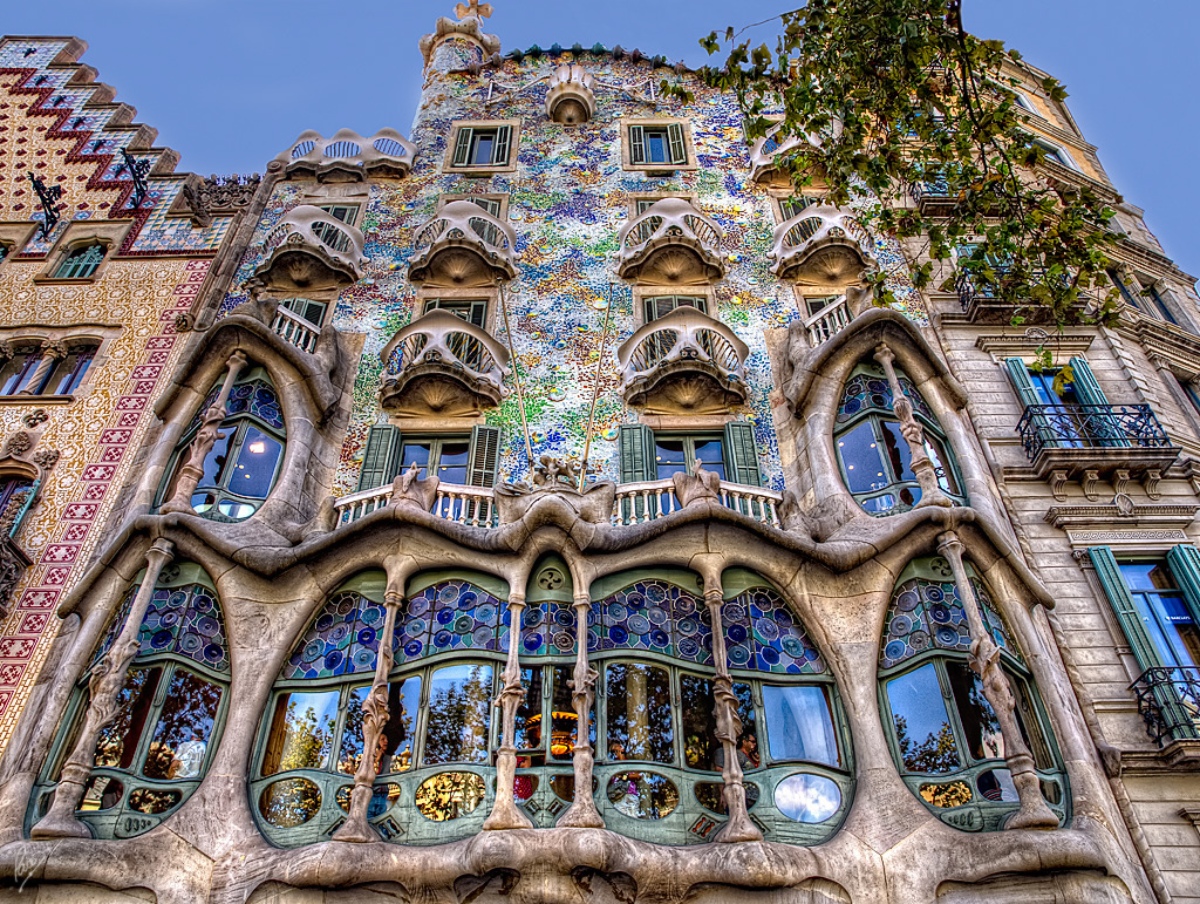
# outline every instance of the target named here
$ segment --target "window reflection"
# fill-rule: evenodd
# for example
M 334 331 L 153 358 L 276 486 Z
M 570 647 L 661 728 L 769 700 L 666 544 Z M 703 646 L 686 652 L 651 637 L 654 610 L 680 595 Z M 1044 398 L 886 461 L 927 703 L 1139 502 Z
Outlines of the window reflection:
M 376 769 L 379 775 L 409 770 L 412 765 L 412 755 L 419 704 L 421 680 L 418 675 L 402 681 L 392 681 L 388 687 L 389 717 L 384 729 L 377 754 Z M 337 764 L 338 771 L 353 775 L 361 764 L 363 753 L 363 705 L 371 689 L 371 685 L 360 685 L 349 690 L 346 703 L 346 718 L 343 730 Z
M 339 693 L 335 691 L 305 693 L 284 693 L 278 697 L 262 770 L 264 776 L 290 770 L 307 768 L 318 769 L 324 766 L 331 752 L 338 711 Z
M 679 793 L 674 783 L 664 776 L 650 772 L 630 771 L 618 773 L 609 781 L 607 795 L 617 811 L 631 818 L 653 820 L 662 819 L 674 811 L 679 803 Z
M 430 678 L 428 713 L 423 760 L 427 764 L 458 762 L 485 762 L 488 758 L 488 739 L 492 698 L 492 669 L 490 665 L 474 664 L 443 667 L 433 672 Z
M 975 759 L 1000 758 L 1004 756 L 1004 743 L 997 717 L 990 703 L 985 697 L 980 677 L 963 661 L 949 661 L 945 664 L 969 756 Z
M 934 663 L 927 663 L 914 670 L 887 682 L 887 695 L 891 710 L 901 759 L 907 771 L 934 774 L 951 772 L 961 768 L 962 762 L 941 691 Z
M 217 685 L 185 669 L 177 669 L 172 679 L 153 736 L 143 771 L 146 777 L 164 779 L 181 779 L 198 778 L 201 774 L 221 699 L 222 689 Z
M 117 698 L 117 715 L 100 733 L 96 746 L 95 765 L 129 770 L 133 764 L 163 670 L 155 667 L 131 669 Z
M 630 760 L 649 760 L 671 764 L 674 760 L 673 714 L 668 672 L 663 668 L 637 663 L 610 663 L 607 667 L 607 703 L 608 757 L 609 761 Z
M 715 699 L 710 679 L 684 674 L 681 678 L 681 708 L 685 763 L 688 768 L 720 772 L 724 764 L 724 750 L 716 735 Z M 738 761 L 743 770 L 757 768 L 760 764 L 756 720 L 750 684 L 734 683 L 732 688 L 737 701 L 737 711 L 743 727 L 736 745 Z
M 770 755 L 773 760 L 807 760 L 837 766 L 841 763 L 825 688 L 816 686 L 775 686 L 763 685 L 762 692 Z

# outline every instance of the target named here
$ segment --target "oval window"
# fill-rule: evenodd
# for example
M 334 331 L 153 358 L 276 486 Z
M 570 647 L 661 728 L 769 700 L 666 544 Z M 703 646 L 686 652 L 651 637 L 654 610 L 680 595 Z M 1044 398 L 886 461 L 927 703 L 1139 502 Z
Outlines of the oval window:
M 832 817 L 841 806 L 842 795 L 838 785 L 830 779 L 819 775 L 800 773 L 787 777 L 775 787 L 775 806 L 787 817 L 797 822 L 808 823 L 820 823 Z
M 679 793 L 673 782 L 666 777 L 653 772 L 629 771 L 616 774 L 609 782 L 607 791 L 609 799 L 617 811 L 633 818 L 655 820 L 664 818 L 675 810 L 679 802 Z
M 179 804 L 182 798 L 182 792 L 175 790 L 164 790 L 145 788 L 138 788 L 130 794 L 128 805 L 133 810 L 150 815 L 162 814 Z
M 386 812 L 401 798 L 401 788 L 398 784 L 389 782 L 374 786 L 372 798 L 368 806 L 367 817 L 371 819 L 379 816 Z M 336 790 L 336 802 L 341 809 L 348 813 L 350 809 L 353 785 L 343 785 Z
M 259 803 L 260 813 L 269 824 L 281 828 L 294 828 L 307 822 L 317 814 L 321 806 L 321 789 L 313 782 L 304 778 L 292 778 L 273 783 L 263 790 Z
M 700 804 L 708 809 L 724 815 L 727 811 L 723 796 L 724 783 L 716 782 L 697 782 L 694 788 L 696 798 Z M 760 795 L 759 787 L 753 783 L 745 783 L 744 786 L 747 809 L 751 809 L 758 802 Z
M 124 792 L 124 785 L 116 779 L 108 776 L 93 774 L 88 781 L 80 808 L 83 811 L 99 811 L 109 809 L 119 803 Z
M 449 821 L 472 813 L 483 801 L 486 795 L 486 788 L 483 778 L 476 774 L 465 772 L 446 772 L 434 776 L 426 780 L 418 787 L 415 797 L 416 806 L 423 816 L 433 821 Z
M 552 776 L 550 780 L 550 787 L 557 798 L 570 804 L 574 801 L 575 785 L 574 774 Z M 598 779 L 592 778 L 592 792 L 594 794 L 598 787 Z
M 1012 779 L 1011 772 L 1007 769 L 992 769 L 978 775 L 976 782 L 980 795 L 985 799 L 990 801 L 1019 802 L 1019 796 Z
M 973 799 L 973 794 L 969 785 L 962 781 L 955 781 L 946 783 L 927 783 L 920 786 L 919 793 L 923 800 L 935 807 L 942 808 L 951 808 L 960 806 L 969 802 Z

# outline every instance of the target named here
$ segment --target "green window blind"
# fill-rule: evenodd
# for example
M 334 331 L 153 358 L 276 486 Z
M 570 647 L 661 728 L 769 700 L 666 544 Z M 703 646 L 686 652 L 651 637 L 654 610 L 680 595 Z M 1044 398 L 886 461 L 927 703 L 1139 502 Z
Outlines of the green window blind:
M 453 160 L 455 166 L 464 166 L 468 165 L 474 129 L 468 127 L 460 127 L 457 133 L 456 143 Z
M 495 143 L 493 149 L 492 161 L 493 165 L 504 165 L 508 163 L 509 157 L 511 137 L 511 126 L 504 125 L 497 128 L 495 135 Z
M 369 428 L 365 452 L 357 486 L 358 491 L 385 486 L 396 478 L 400 460 L 401 435 L 399 429 L 390 425 L 377 425 Z
M 633 125 L 629 127 L 630 157 L 632 163 L 640 164 L 645 162 L 645 151 L 644 128 L 639 125 Z
M 497 478 L 499 451 L 501 432 L 499 428 L 479 425 L 472 429 L 469 456 L 469 473 L 468 482 L 470 486 L 490 487 L 495 485 Z
M 650 428 L 639 424 L 619 426 L 619 447 L 621 483 L 629 483 L 656 480 L 654 433 Z
M 1039 405 L 1041 401 L 1031 381 L 1024 361 L 1019 358 L 1007 358 L 1005 362 L 1005 366 L 1024 406 Z
M 727 473 L 732 482 L 756 487 L 762 485 L 753 430 L 753 426 L 747 422 L 739 421 L 725 424 L 724 437 Z
M 685 146 L 682 124 L 674 123 L 669 125 L 667 129 L 672 163 L 683 164 L 687 162 L 686 144 Z

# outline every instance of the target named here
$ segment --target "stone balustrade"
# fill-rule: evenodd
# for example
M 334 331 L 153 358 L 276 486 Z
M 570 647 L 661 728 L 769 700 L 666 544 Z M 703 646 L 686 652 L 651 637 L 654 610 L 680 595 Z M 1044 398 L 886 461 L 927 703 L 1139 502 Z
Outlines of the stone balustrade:
M 347 286 L 359 280 L 365 263 L 363 235 L 358 229 L 339 220 L 320 208 L 312 205 L 299 205 L 288 212 L 268 234 L 264 243 L 264 260 L 254 272 L 265 284 L 279 288 L 303 289 Z
M 298 137 L 290 149 L 277 157 L 276 161 L 281 164 L 287 177 L 314 177 L 321 181 L 333 178 L 343 181 L 348 178 L 354 181 L 377 177 L 404 177 L 411 171 L 417 148 L 395 129 L 385 128 L 366 138 L 351 129 L 342 129 L 327 139 L 314 130 L 307 130 Z
M 842 331 L 853 319 L 846 296 L 843 295 L 805 319 L 804 324 L 810 346 L 814 348 Z
M 873 265 L 869 235 L 853 215 L 836 207 L 821 205 L 806 208 L 796 216 L 779 225 L 776 230 L 774 246 L 769 255 L 772 272 L 781 279 L 812 283 L 845 284 L 858 282 L 863 270 Z
M 420 283 L 435 277 L 447 280 L 449 284 L 481 284 L 497 279 L 512 279 L 516 276 L 515 261 L 516 234 L 510 225 L 494 216 L 472 201 L 458 200 L 444 205 L 432 219 L 418 230 L 414 238 L 415 252 L 409 264 L 409 278 Z
M 310 354 L 314 351 L 320 330 L 312 324 L 294 312 L 280 305 L 276 312 L 270 328 L 283 339 L 300 350 Z

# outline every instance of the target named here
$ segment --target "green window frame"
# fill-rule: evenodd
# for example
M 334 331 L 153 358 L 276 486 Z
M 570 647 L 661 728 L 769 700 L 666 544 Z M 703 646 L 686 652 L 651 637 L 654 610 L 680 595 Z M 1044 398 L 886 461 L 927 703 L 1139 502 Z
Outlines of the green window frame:
M 500 428 L 481 425 L 474 426 L 469 434 L 405 435 L 394 425 L 375 425 L 369 428 L 357 488 L 360 491 L 389 485 L 405 470 L 413 459 L 411 453 L 406 457 L 405 449 L 414 450 L 421 446 L 428 450 L 429 456 L 425 461 L 422 476 L 426 476 L 431 465 L 435 472 L 441 467 L 441 452 L 450 443 L 467 444 L 468 448 L 465 467 L 467 479 L 463 485 L 482 487 L 494 486 L 498 473 L 501 433 Z
M 434 310 L 444 310 L 481 329 L 486 329 L 489 302 L 488 298 L 429 298 L 424 301 L 423 313 L 427 314 Z
M 348 226 L 355 226 L 361 209 L 359 204 L 322 204 L 319 208 L 334 218 L 344 223 Z
M 280 306 L 294 313 L 314 327 L 319 329 L 323 325 L 328 308 L 328 304 L 322 301 L 318 301 L 300 297 L 294 297 L 281 300 Z
M 179 561 L 163 571 L 139 633 L 139 650 L 128 670 L 114 719 L 103 729 L 97 743 L 95 764 L 76 815 L 100 839 L 128 838 L 146 833 L 177 812 L 202 782 L 219 746 L 229 705 L 230 661 L 222 607 L 213 583 L 200 565 Z M 33 792 L 26 823 L 31 827 L 48 809 L 65 760 L 73 747 L 89 701 L 89 684 L 102 657 L 114 643 L 145 573 L 141 572 L 126 593 L 88 665 L 75 686 L 59 730 Z
M 665 123 L 660 125 L 654 124 L 632 124 L 628 126 L 628 135 L 631 164 L 650 166 L 656 165 L 669 166 L 687 165 L 688 160 L 687 144 L 682 124 L 678 123 Z
M 94 242 L 71 250 L 60 262 L 54 273 L 54 279 L 88 279 L 93 278 L 106 255 L 106 246 L 98 242 Z
M 700 295 L 684 295 L 672 294 L 664 295 L 643 296 L 643 321 L 648 323 L 658 319 L 680 308 L 692 308 L 707 316 L 708 310 L 708 300 L 706 296 Z
M 818 199 L 803 195 L 795 195 L 779 198 L 778 202 L 782 218 L 781 222 L 785 222 L 799 215 L 805 210 L 818 204 Z
M 762 482 L 752 424 L 742 421 L 735 421 L 725 425 L 722 431 L 655 431 L 643 424 L 620 425 L 618 437 L 621 483 L 647 482 L 663 479 L 675 470 L 686 468 L 689 474 L 695 466 L 698 446 L 720 442 L 720 473 L 723 480 L 751 486 L 761 486 Z M 664 456 L 659 448 L 660 441 L 672 443 L 672 451 L 677 451 L 679 456 L 663 461 Z
M 1130 445 L 1119 422 L 1102 411 L 1111 405 L 1086 359 L 1080 355 L 1069 358 L 1068 367 L 1033 370 L 1020 358 L 1005 359 L 1005 367 L 1021 402 L 1032 418 L 1032 425 L 1039 433 L 1044 445 L 1051 448 L 1079 448 L 1085 446 L 1126 447 Z M 1053 406 L 1047 409 L 1038 406 Z
M 453 167 L 468 167 L 491 168 L 507 166 L 510 160 L 512 127 L 506 124 L 499 124 L 495 126 L 459 126 L 456 131 L 453 161 Z

